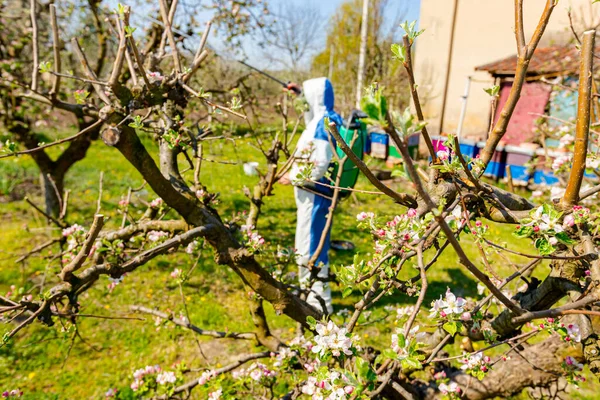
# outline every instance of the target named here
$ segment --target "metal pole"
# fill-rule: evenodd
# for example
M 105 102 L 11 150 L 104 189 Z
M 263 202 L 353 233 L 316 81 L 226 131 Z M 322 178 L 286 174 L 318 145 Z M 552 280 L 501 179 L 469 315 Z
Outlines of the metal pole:
M 462 104 L 457 131 L 457 136 L 460 141 L 461 137 L 461 134 L 467 106 L 467 102 L 470 90 L 471 76 L 468 76 L 466 82 L 464 94 L 461 96 L 462 100 Z
M 360 106 L 360 100 L 362 96 L 362 90 L 366 57 L 366 53 L 368 34 L 368 30 L 369 4 L 369 0 L 363 0 L 363 7 L 361 29 L 361 41 L 359 57 L 358 75 L 357 79 L 356 100 L 356 108 L 358 109 Z
M 448 54 L 446 75 L 445 78 L 444 90 L 442 100 L 442 104 L 439 127 L 440 131 L 440 136 L 443 132 L 444 126 L 444 120 L 446 108 L 447 99 L 449 84 L 452 61 L 455 31 L 457 15 L 459 0 L 454 0 L 454 6 L 453 13 L 452 24 L 450 28 L 450 37 Z

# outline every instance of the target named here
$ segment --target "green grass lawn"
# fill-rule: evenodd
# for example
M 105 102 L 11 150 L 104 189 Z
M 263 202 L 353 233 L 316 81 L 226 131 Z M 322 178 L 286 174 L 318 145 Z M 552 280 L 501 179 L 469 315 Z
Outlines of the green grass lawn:
M 51 328 L 35 323 L 0 350 L 0 391 L 18 387 L 25 391 L 25 399 L 75 399 L 102 398 L 109 387 L 128 387 L 134 369 L 150 364 L 166 367 L 181 361 L 194 368 L 206 365 L 219 366 L 237 355 L 252 351 L 254 345 L 246 341 L 199 339 L 199 346 L 191 332 L 165 324 L 156 325 L 150 316 L 130 313 L 129 306 L 134 304 L 174 311 L 177 315 L 184 310 L 179 289 L 168 274 L 175 268 L 189 269 L 195 260 L 182 252 L 175 255 L 159 257 L 130 274 L 110 294 L 105 277 L 80 298 L 81 313 L 144 318 L 140 319 L 116 319 L 82 318 L 77 321 L 80 336 L 74 336 L 73 329 L 58 323 Z M 13 284 L 37 295 L 45 276 L 44 289 L 56 282 L 57 265 L 34 257 L 21 264 L 15 264 L 16 257 L 58 233 L 22 200 L 0 204 L 0 293 L 5 294 Z M 118 226 L 121 218 L 116 205 L 129 188 L 142 185 L 142 177 L 114 150 L 97 141 L 85 159 L 75 165 L 68 175 L 65 186 L 71 191 L 68 221 L 89 227 L 96 205 L 100 172 L 104 171 L 104 191 L 102 197 L 102 213 L 109 218 L 108 228 Z M 230 270 L 214 263 L 211 250 L 206 248 L 192 277 L 183 287 L 192 323 L 206 329 L 248 331 L 252 329 L 243 282 Z M 391 217 L 405 210 L 389 200 L 362 193 L 343 201 L 336 212 L 332 235 L 333 239 L 350 240 L 356 244 L 356 252 L 367 257 L 372 250 L 370 234 L 356 229 L 356 213 L 367 210 Z M 201 179 L 211 192 L 219 192 L 221 201 L 217 208 L 224 219 L 248 209 L 248 201 L 243 194 L 243 186 L 253 186 L 256 178 L 245 176 L 241 165 L 204 162 Z M 292 187 L 278 185 L 274 196 L 267 198 L 257 229 L 272 245 L 293 246 L 295 226 L 295 207 Z M 449 248 L 428 274 L 430 283 L 426 305 L 450 288 L 458 295 L 479 298 L 475 281 L 459 263 L 453 251 Z M 37 181 L 37 171 L 29 157 L 0 159 L 0 195 L 8 193 L 21 181 Z M 241 138 L 237 143 L 210 141 L 204 152 L 212 158 L 229 162 L 261 161 L 257 150 Z M 366 344 L 385 346 L 390 343 L 390 334 L 396 326 L 391 318 L 382 322 L 364 325 L 358 331 Z M 491 225 L 490 236 L 497 243 L 508 242 L 513 249 L 532 252 L 530 243 L 511 237 L 512 226 Z M 274 332 L 285 339 L 292 338 L 295 325 L 289 318 L 276 316 L 269 306 L 267 310 Z M 385 305 L 402 305 L 415 303 L 413 298 L 391 294 L 370 311 L 372 320 L 383 314 Z M 513 272 L 512 267 L 500 256 L 493 253 L 490 257 L 494 269 L 504 277 Z M 343 300 L 334 285 L 336 310 L 352 307 L 361 295 L 358 291 Z M 344 265 L 350 264 L 355 253 L 331 251 L 331 264 Z M 148 201 L 155 198 L 148 188 L 133 196 L 136 213 L 145 210 L 138 197 Z M 464 236 L 462 243 L 468 255 L 474 260 L 480 259 L 473 241 Z M 402 269 L 404 276 L 413 276 L 417 271 L 409 264 Z M 547 273 L 547 265 L 536 269 L 535 275 L 542 277 Z M 357 188 L 371 189 L 367 181 L 361 178 Z M 524 258 L 508 256 L 514 263 L 523 264 Z M 39 194 L 31 197 L 38 204 L 43 204 Z M 427 325 L 427 312 L 423 312 L 421 323 Z M 152 143 L 144 141 L 150 149 L 156 150 Z M 203 398 L 198 390 L 192 397 Z M 580 392 L 585 396 L 587 385 Z

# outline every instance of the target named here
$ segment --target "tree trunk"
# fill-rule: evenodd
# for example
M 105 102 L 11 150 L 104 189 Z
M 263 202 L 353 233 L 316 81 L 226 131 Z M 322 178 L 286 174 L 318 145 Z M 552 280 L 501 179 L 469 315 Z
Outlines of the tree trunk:
M 64 185 L 64 174 L 52 174 L 44 172 L 40 172 L 40 183 L 45 203 L 46 213 L 56 218 L 58 218 L 60 214 L 63 197 Z

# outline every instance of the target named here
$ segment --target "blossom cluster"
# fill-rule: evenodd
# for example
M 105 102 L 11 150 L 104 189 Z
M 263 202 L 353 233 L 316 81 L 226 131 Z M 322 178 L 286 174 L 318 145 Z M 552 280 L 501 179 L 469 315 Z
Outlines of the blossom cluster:
M 67 239 L 67 247 L 64 254 L 62 258 L 62 262 L 66 264 L 72 260 L 75 256 L 79 249 L 83 244 L 86 238 L 87 230 L 83 227 L 77 224 L 75 224 L 62 230 L 62 236 Z M 94 245 L 92 248 L 90 255 L 95 251 L 96 246 Z
M 430 310 L 430 317 L 435 318 L 439 317 L 443 318 L 450 317 L 454 316 L 455 317 L 461 316 L 464 311 L 464 307 L 466 306 L 466 301 L 463 297 L 458 297 L 451 292 L 449 288 L 447 288 L 444 300 L 441 295 L 439 299 L 432 302 L 432 307 Z
M 471 375 L 481 380 L 482 380 L 491 367 L 490 364 L 491 361 L 489 356 L 484 356 L 482 352 L 478 352 L 464 357 L 462 361 L 461 369 Z
M 376 239 L 375 244 L 375 252 L 382 255 L 385 249 L 401 247 L 405 244 L 420 238 L 427 228 L 431 219 L 431 214 L 427 214 L 424 218 L 417 218 L 417 211 L 412 208 L 402 215 L 397 215 L 390 220 L 384 223 L 380 223 L 374 213 L 370 212 L 362 212 L 357 215 L 358 228 L 369 229 Z
M 572 384 L 577 385 L 581 382 L 585 382 L 586 378 L 579 373 L 583 370 L 584 364 L 580 363 L 574 358 L 570 356 L 567 356 L 561 365 L 566 375 L 567 381 Z
M 395 334 L 391 334 L 391 347 L 392 353 L 386 353 L 385 355 L 400 362 L 403 368 L 408 368 L 421 369 L 421 361 L 425 357 L 419 353 L 424 344 L 420 341 L 425 337 L 425 332 L 420 332 L 420 326 L 415 326 L 408 332 L 404 329 L 397 329 Z
M 134 371 L 133 376 L 134 381 L 131 383 L 130 387 L 133 391 L 143 395 L 153 390 L 157 392 L 167 392 L 173 388 L 180 379 L 179 372 L 177 371 L 164 371 L 159 365 L 149 366 Z
M 186 246 L 185 252 L 188 254 L 193 255 L 195 251 L 197 251 L 201 246 L 201 241 L 197 239 L 196 239 L 192 241 Z
M 209 393 L 207 397 L 208 400 L 219 400 L 221 397 L 223 392 L 221 388 Z
M 294 167 L 295 172 L 294 176 L 291 176 L 292 184 L 297 185 L 301 185 L 307 181 L 311 180 L 315 164 L 313 160 L 312 162 L 310 159 L 315 149 L 315 145 L 313 141 L 309 141 L 304 147 L 298 149 L 295 155 L 296 159 L 295 168 Z
M 249 225 L 242 225 L 241 229 L 244 239 L 246 247 L 250 250 L 250 252 L 254 254 L 264 247 L 265 243 L 265 239 L 255 231 L 253 226 Z
M 147 237 L 149 241 L 155 243 L 165 239 L 170 235 L 166 232 L 162 231 L 157 231 L 153 230 L 153 231 L 148 232 Z
M 559 173 L 568 171 L 570 169 L 571 165 L 572 158 L 570 154 L 564 154 L 566 155 L 561 155 L 555 158 L 552 163 L 552 169 L 555 173 Z
M 23 396 L 23 391 L 22 391 L 18 389 L 12 389 L 14 390 L 6 391 L 2 392 L 2 398 L 18 398 Z
M 322 377 L 309 376 L 301 389 L 302 393 L 311 396 L 315 400 L 345 400 L 350 398 L 355 389 L 349 382 L 346 376 L 335 370 L 326 370 Z
M 157 198 L 153 200 L 149 203 L 149 204 L 151 208 L 158 208 L 162 207 L 164 203 L 162 199 L 161 198 Z
M 246 369 L 241 369 L 233 372 L 231 376 L 235 379 L 242 379 L 248 377 L 256 382 L 263 382 L 272 380 L 276 377 L 276 372 L 268 368 L 265 364 L 258 362 L 254 362 Z
M 562 323 L 553 318 L 547 318 L 545 323 L 541 323 L 539 326 L 540 329 L 546 329 L 551 332 L 555 332 L 566 342 L 577 343 L 581 343 L 581 334 L 579 325 L 575 323 L 571 323 L 567 324 Z
M 574 218 L 565 219 L 561 224 L 562 213 L 557 211 L 550 205 L 545 204 L 531 211 L 530 218 L 526 218 L 520 221 L 522 223 L 516 227 L 514 235 L 521 238 L 533 238 L 536 247 L 541 255 L 547 255 L 551 254 L 556 250 L 555 246 L 559 243 L 571 246 L 574 242 L 564 230 L 574 224 Z
M 466 311 L 467 302 L 463 297 L 457 297 L 448 287 L 444 298 L 440 297 L 439 299 L 432 302 L 432 307 L 430 310 L 430 318 L 439 319 L 444 330 L 453 335 L 461 329 L 463 325 L 461 321 L 470 321 L 472 318 L 471 313 Z
M 316 324 L 315 329 L 317 333 L 313 339 L 315 343 L 310 350 L 314 353 L 318 354 L 319 358 L 326 359 L 330 354 L 337 358 L 343 354 L 347 356 L 353 355 L 353 342 L 348 333 L 346 327 L 337 327 L 333 321 L 329 321 L 327 324 L 319 323 Z

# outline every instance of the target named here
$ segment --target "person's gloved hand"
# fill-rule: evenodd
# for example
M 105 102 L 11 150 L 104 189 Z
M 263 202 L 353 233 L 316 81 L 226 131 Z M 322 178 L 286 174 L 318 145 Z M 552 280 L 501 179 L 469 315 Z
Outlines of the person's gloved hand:
M 302 92 L 301 86 L 298 84 L 293 82 L 289 82 L 285 87 L 284 89 L 290 91 L 294 92 L 296 95 L 300 95 Z
M 291 184 L 291 180 L 289 174 L 290 173 L 286 173 L 279 179 L 279 183 L 285 185 L 289 185 Z

